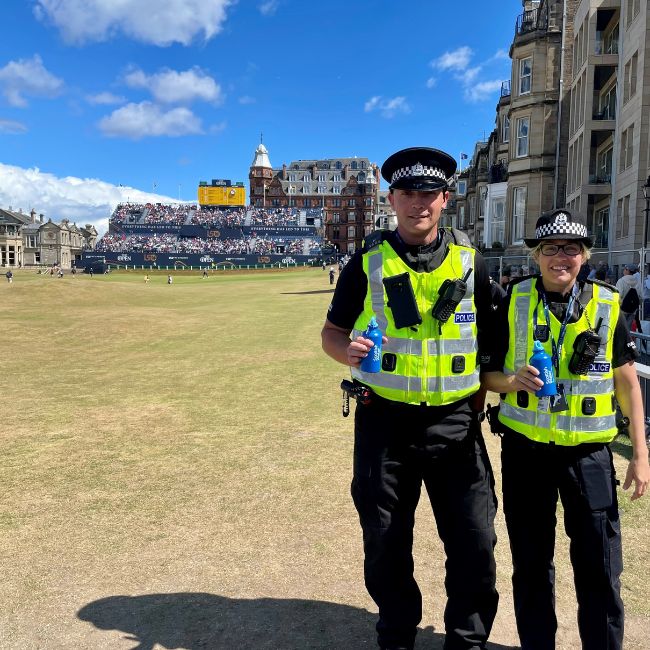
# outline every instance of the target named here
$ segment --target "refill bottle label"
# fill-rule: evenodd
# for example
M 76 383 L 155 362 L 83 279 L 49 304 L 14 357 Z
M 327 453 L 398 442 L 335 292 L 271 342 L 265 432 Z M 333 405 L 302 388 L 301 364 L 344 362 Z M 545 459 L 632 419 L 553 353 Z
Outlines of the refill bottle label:
M 534 394 L 538 397 L 557 395 L 557 388 L 553 365 L 551 357 L 545 351 L 540 341 L 535 340 L 533 354 L 530 359 L 529 363 L 539 371 L 539 377 L 545 384 Z
M 373 346 L 369 351 L 366 357 L 361 361 L 360 370 L 369 373 L 376 373 L 381 371 L 382 349 L 382 333 L 378 325 L 374 316 L 373 316 L 366 330 L 362 336 L 373 341 Z

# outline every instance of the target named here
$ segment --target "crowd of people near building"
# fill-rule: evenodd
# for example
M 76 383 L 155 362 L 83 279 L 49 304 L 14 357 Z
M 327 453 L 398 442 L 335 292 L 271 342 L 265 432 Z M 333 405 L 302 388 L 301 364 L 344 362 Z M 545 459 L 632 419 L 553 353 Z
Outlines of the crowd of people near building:
M 169 205 L 157 203 L 155 204 L 147 203 L 144 207 L 146 208 L 144 223 L 149 224 L 164 224 L 181 225 L 185 223 L 191 211 L 196 210 L 196 205 L 179 204 L 173 205 Z
M 214 227 L 237 227 L 245 225 L 246 215 L 246 207 L 236 208 L 222 208 L 207 206 L 201 206 L 198 210 L 194 212 L 190 220 L 191 225 Z
M 299 225 L 299 210 L 295 208 L 250 208 L 250 225 L 267 226 L 265 227 L 276 226 L 295 226 Z

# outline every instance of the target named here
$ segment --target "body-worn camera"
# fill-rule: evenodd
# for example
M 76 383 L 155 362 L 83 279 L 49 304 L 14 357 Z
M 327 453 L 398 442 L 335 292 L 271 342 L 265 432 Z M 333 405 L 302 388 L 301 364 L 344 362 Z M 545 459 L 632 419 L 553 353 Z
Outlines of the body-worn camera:
M 461 279 L 452 280 L 446 279 L 440 287 L 438 297 L 432 309 L 432 316 L 440 322 L 445 324 L 466 294 L 467 290 L 467 280 L 473 270 L 471 267 Z
M 572 374 L 581 375 L 586 375 L 591 365 L 595 360 L 602 342 L 601 338 L 594 330 L 588 330 L 579 334 L 574 343 L 574 349 L 569 364 L 569 369 Z

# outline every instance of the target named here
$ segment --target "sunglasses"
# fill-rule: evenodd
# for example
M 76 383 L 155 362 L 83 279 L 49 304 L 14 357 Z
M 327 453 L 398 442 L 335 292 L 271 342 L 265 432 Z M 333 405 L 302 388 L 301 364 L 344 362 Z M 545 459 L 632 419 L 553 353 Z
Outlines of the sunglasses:
M 541 244 L 540 249 L 543 256 L 552 256 L 557 255 L 561 249 L 567 256 L 574 257 L 582 253 L 582 245 L 575 243 L 570 243 L 562 245 L 548 243 L 546 244 Z

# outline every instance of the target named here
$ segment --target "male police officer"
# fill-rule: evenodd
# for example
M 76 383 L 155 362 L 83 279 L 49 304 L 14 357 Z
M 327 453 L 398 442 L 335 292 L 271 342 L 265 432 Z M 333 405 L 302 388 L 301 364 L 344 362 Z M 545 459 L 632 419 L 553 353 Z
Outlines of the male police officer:
M 479 389 L 478 349 L 482 323 L 491 316 L 491 292 L 486 264 L 463 233 L 437 225 L 448 198 L 448 181 L 457 167 L 450 155 L 435 149 L 418 147 L 399 151 L 388 158 L 380 170 L 390 185 L 389 200 L 397 216 L 398 230 L 372 232 L 341 273 L 322 333 L 323 348 L 332 358 L 352 368 L 353 379 L 371 390 L 370 402 L 356 407 L 353 497 L 363 530 L 366 587 L 379 608 L 378 643 L 385 650 L 412 650 L 421 613 L 421 594 L 413 576 L 412 550 L 414 514 L 424 481 L 446 552 L 445 650 L 484 649 L 498 605 L 493 551 L 496 538 L 493 525 L 496 506 L 490 467 L 477 418 L 469 402 Z M 363 373 L 358 366 L 373 344 L 361 335 L 373 315 L 385 334 L 380 373 Z

